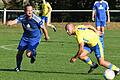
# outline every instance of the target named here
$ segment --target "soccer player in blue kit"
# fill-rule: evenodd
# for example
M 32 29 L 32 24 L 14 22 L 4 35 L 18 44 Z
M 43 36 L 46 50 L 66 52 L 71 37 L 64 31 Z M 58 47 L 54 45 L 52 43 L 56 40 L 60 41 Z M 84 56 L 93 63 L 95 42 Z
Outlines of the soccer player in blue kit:
M 103 33 L 102 34 L 100 37 L 100 41 L 102 42 L 103 49 L 104 47 L 104 29 L 106 25 L 106 19 L 108 23 L 109 21 L 110 23 L 110 19 L 109 8 L 108 2 L 107 2 L 103 0 L 98 0 L 100 1 L 95 1 L 93 8 L 92 15 L 92 20 L 95 21 L 96 27 L 97 30 Z M 107 17 L 106 15 L 107 12 Z
M 33 13 L 33 8 L 32 6 L 28 4 L 29 5 L 26 5 L 24 10 L 25 14 L 23 15 L 22 15 L 16 19 L 15 20 L 11 20 L 7 22 L 7 25 L 12 25 L 20 23 L 22 23 L 22 25 L 24 32 L 20 41 L 18 48 L 17 47 L 18 51 L 16 57 L 16 67 L 15 69 L 17 72 L 20 71 L 20 70 L 22 59 L 23 54 L 26 49 L 26 53 L 27 57 L 31 58 L 30 62 L 33 63 L 34 63 L 34 62 L 36 58 L 36 49 L 38 45 L 42 35 L 42 33 L 40 29 L 42 29 L 42 30 L 44 34 L 44 39 L 47 40 L 49 39 L 48 33 L 46 28 L 45 28 L 41 19 Z

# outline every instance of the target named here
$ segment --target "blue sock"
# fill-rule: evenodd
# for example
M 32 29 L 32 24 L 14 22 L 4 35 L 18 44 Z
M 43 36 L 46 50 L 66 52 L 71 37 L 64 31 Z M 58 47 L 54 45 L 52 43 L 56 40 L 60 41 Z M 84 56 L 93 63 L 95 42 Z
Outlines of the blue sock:
M 100 37 L 100 40 L 102 44 L 103 49 L 104 51 L 104 35 L 103 33 Z
M 111 63 L 108 67 L 108 69 L 111 69 L 113 65 Z
M 89 57 L 85 60 L 83 60 L 84 62 L 91 66 L 93 66 L 93 63 Z

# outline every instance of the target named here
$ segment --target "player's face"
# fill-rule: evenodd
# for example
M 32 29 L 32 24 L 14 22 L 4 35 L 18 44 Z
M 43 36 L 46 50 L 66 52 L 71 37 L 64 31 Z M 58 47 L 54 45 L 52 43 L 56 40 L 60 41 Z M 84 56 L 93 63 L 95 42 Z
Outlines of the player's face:
M 67 27 L 66 31 L 69 36 L 71 36 L 73 33 L 73 28 L 71 27 Z
M 28 6 L 28 8 L 27 6 L 25 12 L 28 17 L 32 17 L 33 11 L 33 10 L 32 6 Z

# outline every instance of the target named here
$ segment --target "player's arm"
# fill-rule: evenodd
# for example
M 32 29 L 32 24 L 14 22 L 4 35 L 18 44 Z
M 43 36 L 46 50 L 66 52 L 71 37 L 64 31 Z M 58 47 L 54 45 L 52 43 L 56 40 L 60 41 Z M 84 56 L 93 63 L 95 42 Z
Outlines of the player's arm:
M 79 49 L 77 53 L 74 57 L 71 58 L 70 62 L 75 62 L 80 55 L 80 54 L 84 52 L 84 42 L 80 42 L 82 43 L 79 43 Z
M 107 5 L 105 9 L 106 9 L 107 15 L 107 22 L 110 22 L 110 17 L 109 6 L 107 2 L 106 6 Z
M 93 6 L 92 15 L 92 21 L 95 21 L 96 9 L 96 1 Z
M 96 11 L 94 10 L 92 10 L 92 21 L 95 21 L 95 15 Z
M 110 22 L 110 13 L 108 9 L 107 12 L 107 22 Z
M 95 30 L 97 29 L 90 25 L 85 25 L 85 27 L 89 29 L 94 31 L 94 32 L 100 36 L 101 34 L 102 36 L 102 32 L 97 30 Z
M 17 20 L 15 19 L 16 20 L 11 20 L 7 22 L 7 25 L 12 25 L 17 24 Z
M 98 31 L 97 31 L 95 27 L 94 29 L 94 27 L 90 25 L 86 25 L 87 28 L 94 31 L 94 32 L 98 33 Z
M 14 25 L 20 23 L 21 23 L 22 19 L 23 19 L 24 15 L 21 15 L 21 16 L 15 19 L 16 20 L 11 20 L 7 22 L 7 25 Z
M 47 27 L 43 27 L 41 28 L 44 34 L 44 39 L 47 41 L 49 39 L 48 32 L 46 28 Z

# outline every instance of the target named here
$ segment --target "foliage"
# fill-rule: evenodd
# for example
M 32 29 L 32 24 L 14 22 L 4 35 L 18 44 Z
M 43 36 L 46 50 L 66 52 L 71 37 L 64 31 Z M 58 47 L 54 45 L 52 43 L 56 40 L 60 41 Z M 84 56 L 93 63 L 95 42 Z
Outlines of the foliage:
M 93 5 L 96 0 L 45 0 L 49 2 L 50 2 L 51 6 L 52 6 L 53 10 L 92 10 Z M 55 15 L 52 15 L 53 21 L 91 21 L 91 13 L 81 12 L 83 13 L 52 13 Z M 35 4 L 38 3 L 42 0 L 25 0 L 26 2 L 25 4 L 23 0 L 2 0 L 4 3 L 6 8 L 9 9 L 23 9 L 24 5 L 27 3 L 29 3 L 33 5 L 33 6 L 37 5 Z M 111 10 L 114 9 L 114 10 L 118 9 L 119 11 L 120 7 L 120 0 L 106 0 L 109 4 Z M 117 15 L 112 13 L 111 12 L 112 16 L 111 14 L 111 19 L 114 21 L 120 21 L 120 19 L 119 18 L 120 14 Z M 6 3 L 4 2 L 7 1 Z

